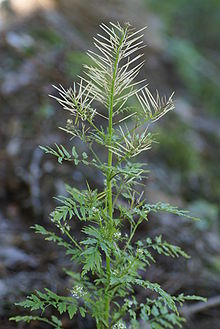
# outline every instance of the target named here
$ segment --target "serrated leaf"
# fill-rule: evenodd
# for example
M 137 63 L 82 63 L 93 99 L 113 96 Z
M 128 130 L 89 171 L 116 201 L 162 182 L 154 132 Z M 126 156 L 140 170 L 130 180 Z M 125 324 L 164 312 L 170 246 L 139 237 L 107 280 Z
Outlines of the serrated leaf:
M 72 305 L 68 305 L 67 308 L 67 310 L 70 318 L 71 320 L 76 313 L 77 311 L 77 306 L 74 304 L 70 304 Z
M 66 312 L 67 306 L 67 304 L 63 302 L 64 303 L 59 303 L 58 306 L 58 310 L 60 314 L 64 314 L 62 313 Z
M 82 307 L 79 307 L 79 309 L 80 313 L 83 318 L 86 316 L 86 309 Z
M 157 322 L 153 322 L 151 325 L 151 328 L 154 329 L 164 329 L 164 327 L 163 327 L 159 324 Z
M 91 270 L 92 272 L 95 270 L 100 271 L 101 267 L 101 257 L 100 252 L 99 252 L 97 247 L 88 247 L 83 253 L 84 256 L 86 260 L 85 264 L 83 267 L 82 276 L 84 276 L 87 272 Z
M 154 212 L 163 211 L 161 212 L 166 212 L 177 215 L 177 216 L 184 217 L 194 220 L 199 220 L 199 219 L 190 215 L 189 211 L 185 210 L 179 209 L 175 206 L 173 206 L 167 203 L 157 202 L 159 203 L 153 204 L 145 204 L 142 208 L 148 212 L 152 211 Z
M 56 316 L 52 315 L 51 318 L 52 322 L 53 322 L 59 326 L 59 327 L 62 326 L 62 323 Z

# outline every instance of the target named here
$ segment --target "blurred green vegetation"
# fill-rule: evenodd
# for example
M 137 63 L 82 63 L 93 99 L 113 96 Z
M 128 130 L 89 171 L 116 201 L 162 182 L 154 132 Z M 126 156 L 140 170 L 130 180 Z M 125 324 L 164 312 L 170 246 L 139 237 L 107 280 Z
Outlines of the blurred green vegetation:
M 203 219 L 199 221 L 195 221 L 194 224 L 198 230 L 199 229 L 205 231 L 212 229 L 216 229 L 218 226 L 218 207 L 214 204 L 202 199 L 197 199 L 199 200 L 196 200 L 191 203 L 189 208 L 192 213 L 199 218 Z
M 220 83 L 219 73 L 220 69 L 219 53 L 220 49 L 220 40 L 219 36 L 220 24 L 220 0 L 211 0 L 207 1 L 195 0 L 191 1 L 185 0 L 171 0 L 167 1 L 161 0 L 144 0 L 146 4 L 150 6 L 155 13 L 161 17 L 164 23 L 164 30 L 167 41 L 167 51 L 173 61 L 180 78 L 185 86 L 188 90 L 194 102 L 198 105 L 202 105 L 206 112 L 220 116 L 220 95 L 219 91 Z
M 83 65 L 89 65 L 93 64 L 92 60 L 90 58 L 85 52 L 77 51 L 69 51 L 66 56 L 65 65 L 65 70 L 68 77 L 72 79 L 72 78 L 78 76 L 76 75 L 82 74 L 83 69 Z
M 181 186 L 182 194 L 190 203 L 199 199 L 207 200 L 207 204 L 202 208 L 212 213 L 212 207 L 216 205 L 219 210 L 220 186 L 219 164 L 220 158 L 220 154 L 216 153 L 214 149 L 218 149 L 219 141 L 212 136 L 209 142 L 212 147 L 206 148 L 208 136 L 197 132 L 192 132 L 191 128 L 188 124 L 181 122 L 179 118 L 173 113 L 169 122 L 157 128 L 156 133 L 156 141 L 159 143 L 154 146 L 155 158 L 157 163 L 164 164 L 168 170 L 179 177 Z M 209 210 L 207 205 L 208 203 L 212 204 Z
M 170 168 L 181 171 L 182 176 L 191 172 L 196 171 L 198 172 L 201 168 L 201 161 L 200 156 L 197 150 L 193 144 L 190 140 L 189 130 L 186 125 L 179 122 L 178 124 L 168 128 L 166 127 L 161 127 L 158 134 L 157 141 L 159 142 L 158 151 L 160 151 L 160 155 L 163 160 Z
M 62 39 L 60 35 L 55 31 L 48 27 L 46 30 L 44 27 L 39 27 L 31 30 L 30 35 L 31 33 L 31 36 L 44 42 L 46 45 L 51 46 L 62 46 L 64 41 Z

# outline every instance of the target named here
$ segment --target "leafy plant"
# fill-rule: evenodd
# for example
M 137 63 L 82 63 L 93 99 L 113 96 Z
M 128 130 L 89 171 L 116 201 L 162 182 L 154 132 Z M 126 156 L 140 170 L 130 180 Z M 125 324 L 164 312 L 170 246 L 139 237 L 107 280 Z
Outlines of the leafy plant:
M 136 229 L 147 220 L 151 212 L 166 212 L 193 219 L 188 212 L 165 203 L 147 204 L 143 198 L 143 193 L 139 193 L 137 188 L 147 171 L 144 164 L 133 161 L 137 155 L 151 148 L 154 138 L 148 130 L 149 125 L 174 108 L 172 95 L 167 99 L 156 94 L 154 98 L 147 86 L 142 85 L 143 81 L 136 82 L 135 78 L 143 65 L 142 56 L 139 52 L 143 45 L 141 30 L 136 31 L 127 24 L 123 25 L 111 23 L 110 25 L 100 24 L 105 35 L 99 35 L 94 41 L 99 53 L 90 52 L 88 53 L 94 64 L 85 66 L 85 76 L 80 78 L 79 83 L 74 83 L 73 88 L 67 90 L 62 87 L 55 87 L 59 93 L 59 97 L 53 96 L 70 114 L 73 119 L 68 119 L 66 127 L 62 129 L 74 138 L 78 138 L 88 146 L 88 153 L 81 153 L 73 146 L 71 152 L 61 145 L 41 147 L 45 152 L 55 156 L 60 164 L 65 160 L 77 165 L 92 166 L 103 174 L 104 186 L 102 191 L 92 190 L 87 183 L 87 189 L 81 191 L 66 184 L 67 195 L 57 198 L 60 203 L 50 215 L 51 222 L 60 230 L 60 234 L 49 231 L 39 225 L 34 226 L 35 231 L 45 236 L 46 240 L 52 241 L 65 248 L 67 254 L 78 266 L 78 272 L 65 271 L 74 280 L 68 296 L 60 296 L 46 288 L 44 292 L 37 291 L 29 296 L 26 300 L 17 304 L 33 311 L 41 311 L 39 316 L 18 316 L 10 320 L 30 322 L 32 320 L 41 320 L 56 328 L 62 328 L 62 321 L 53 316 L 49 320 L 42 316 L 49 305 L 62 315 L 66 311 L 71 319 L 79 312 L 82 317 L 89 316 L 95 319 L 97 329 L 140 328 L 140 319 L 144 320 L 153 329 L 181 327 L 184 320 L 179 314 L 178 307 L 186 300 L 205 300 L 196 296 L 172 296 L 161 288 L 159 284 L 146 279 L 146 270 L 155 261 L 155 253 L 172 257 L 189 257 L 181 248 L 170 244 L 160 236 L 135 241 Z M 72 221 L 80 221 L 82 238 L 78 240 L 71 227 Z M 107 154 L 107 160 L 102 162 L 94 148 L 96 143 L 102 146 Z M 136 109 L 127 107 L 128 98 L 136 96 L 141 107 Z M 145 292 L 145 300 L 138 300 L 135 296 L 135 289 L 139 285 Z M 97 122 L 99 116 L 109 124 L 106 129 Z M 104 112 L 100 112 L 93 107 L 101 102 Z

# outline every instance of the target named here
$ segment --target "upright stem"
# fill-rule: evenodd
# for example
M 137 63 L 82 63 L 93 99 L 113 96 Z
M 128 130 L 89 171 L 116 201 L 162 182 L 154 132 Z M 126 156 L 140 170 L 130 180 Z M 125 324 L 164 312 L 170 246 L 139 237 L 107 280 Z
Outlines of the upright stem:
M 108 118 L 109 122 L 108 131 L 108 142 L 110 146 L 112 142 L 112 138 L 113 130 L 112 132 L 113 122 L 113 114 L 114 102 L 115 84 L 117 73 L 118 66 L 120 58 L 120 53 L 121 47 L 126 33 L 126 29 L 125 31 L 121 37 L 121 38 L 115 59 L 113 71 L 111 87 L 109 101 L 109 109 Z M 110 223 L 109 224 L 110 233 L 112 232 L 113 220 L 113 213 L 112 190 L 112 181 L 111 176 L 112 168 L 111 170 L 112 164 L 112 152 L 109 148 L 108 155 L 108 170 L 106 180 L 107 178 L 107 195 L 106 199 L 107 211 L 109 217 Z M 108 294 L 106 289 L 105 304 L 105 320 L 108 325 L 109 322 L 110 300 L 110 298 Z M 108 279 L 108 284 L 106 288 L 109 288 L 111 269 L 110 258 L 111 257 L 106 255 L 106 272 Z

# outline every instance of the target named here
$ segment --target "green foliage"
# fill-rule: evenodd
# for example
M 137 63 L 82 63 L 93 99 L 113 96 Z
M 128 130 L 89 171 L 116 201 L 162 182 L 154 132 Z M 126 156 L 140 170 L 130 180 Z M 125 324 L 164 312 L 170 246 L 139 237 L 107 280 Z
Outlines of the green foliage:
M 53 46 L 60 46 L 63 42 L 63 41 L 60 35 L 58 34 L 53 30 L 49 28 L 41 27 L 37 28 L 36 30 L 36 28 L 31 31 L 31 35 L 36 39 L 42 40 L 48 47 L 48 45 Z
M 189 211 L 183 210 L 181 210 L 174 206 L 169 205 L 168 203 L 163 203 L 159 202 L 156 204 L 145 204 L 143 207 L 143 209 L 147 212 L 153 211 L 154 212 L 162 211 L 163 212 L 167 212 L 175 215 L 184 217 L 195 220 L 197 220 L 199 219 L 194 217 L 190 215 L 189 216 Z
M 55 144 L 55 148 L 53 150 L 53 148 L 49 146 L 45 147 L 41 146 L 39 147 L 47 154 L 51 154 L 57 157 L 57 160 L 61 165 L 63 161 L 70 161 L 74 162 L 75 165 L 78 165 L 80 161 L 81 162 L 84 164 L 88 164 L 86 160 L 88 156 L 87 155 L 84 151 L 82 154 L 81 159 L 79 159 L 79 156 L 74 145 L 72 148 L 71 153 L 68 152 L 66 148 L 62 145 L 58 146 L 60 145 Z
M 109 27 L 101 23 L 101 27 L 105 34 L 95 38 L 95 44 L 100 53 L 88 52 L 94 64 L 85 66 L 85 76 L 81 77 L 79 83 L 73 85 L 73 89 L 66 90 L 61 86 L 57 88 L 59 96 L 53 96 L 74 119 L 68 119 L 66 127 L 62 129 L 71 135 L 72 139 L 78 138 L 88 146 L 88 154 L 83 152 L 80 156 L 74 145 L 71 152 L 62 145 L 40 147 L 45 153 L 55 156 L 60 164 L 64 161 L 72 162 L 76 165 L 92 166 L 103 174 L 104 184 L 102 191 L 92 190 L 87 182 L 87 189 L 81 191 L 66 184 L 66 195 L 56 198 L 59 204 L 50 215 L 50 219 L 56 230 L 52 232 L 39 225 L 33 227 L 36 232 L 43 235 L 46 240 L 54 242 L 65 249 L 66 253 L 77 266 L 76 272 L 65 271 L 72 281 L 72 288 L 69 288 L 67 296 L 61 296 L 47 289 L 42 292 L 38 291 L 28 296 L 26 300 L 17 304 L 32 311 L 39 311 L 38 316 L 15 317 L 10 320 L 29 322 L 32 320 L 43 321 L 57 328 L 62 328 L 62 322 L 53 315 L 49 321 L 43 315 L 49 306 L 61 315 L 66 312 L 71 320 L 78 312 L 82 317 L 90 316 L 95 320 L 97 329 L 107 329 L 140 328 L 139 322 L 141 318 L 148 323 L 151 329 L 158 329 L 180 327 L 184 319 L 178 315 L 178 307 L 186 300 L 204 300 L 195 296 L 172 296 L 157 283 L 146 279 L 145 274 L 149 266 L 156 261 L 155 253 L 169 257 L 189 257 L 182 249 L 167 242 L 160 236 L 134 241 L 136 230 L 148 217 L 150 212 L 165 212 L 190 219 L 195 219 L 186 211 L 165 203 L 148 204 L 144 202 L 143 194 L 138 191 L 147 172 L 144 165 L 134 161 L 135 156 L 151 148 L 153 138 L 147 127 L 174 108 L 171 94 L 170 98 L 161 97 L 156 93 L 155 99 L 143 81 L 134 80 L 143 64 L 139 59 L 143 56 L 138 53 L 142 46 L 142 30 L 136 31 L 127 24 L 123 27 L 118 24 L 110 23 Z M 127 102 L 135 96 L 140 106 L 131 113 L 124 115 L 127 111 Z M 93 146 L 97 143 L 103 147 L 103 152 L 108 154 L 106 161 L 101 161 Z M 72 221 L 80 221 L 81 231 L 80 238 L 76 239 L 72 227 Z M 144 300 L 139 301 L 135 300 L 135 289 L 138 285 L 144 292 Z M 97 115 L 107 122 L 108 127 L 104 128 L 96 122 Z M 99 113 L 93 106 L 99 102 L 104 109 Z M 127 225 L 131 225 L 129 233 L 125 233 Z
M 195 223 L 196 228 L 202 231 L 205 231 L 209 229 L 214 229 L 218 227 L 218 223 L 219 213 L 218 206 L 209 202 L 205 200 L 199 199 L 200 200 L 196 200 L 190 204 L 190 208 L 193 213 L 198 214 L 199 217 L 204 219 L 201 221 L 197 221 L 199 222 Z
M 164 21 L 164 28 L 167 35 L 167 50 L 173 61 L 179 76 L 192 96 L 199 101 L 201 105 L 206 107 L 213 113 L 219 115 L 220 96 L 219 93 L 219 65 L 216 54 L 220 49 L 220 43 L 217 32 L 220 28 L 220 19 L 219 0 L 202 1 L 198 0 L 191 1 L 185 0 L 172 0 L 168 1 L 160 0 L 144 0 Z
M 217 68 L 211 58 L 210 62 L 196 47 L 191 41 L 177 38 L 173 37 L 168 42 L 168 50 L 169 54 L 173 57 L 174 64 L 177 72 L 186 87 L 194 98 L 196 97 L 201 103 L 209 108 L 214 113 L 219 114 L 220 97 L 218 92 L 219 88 L 219 79 L 216 73 Z
M 189 129 L 177 122 L 174 127 L 169 127 L 169 134 L 167 134 L 167 128 L 166 130 L 162 128 L 160 131 L 158 138 L 161 156 L 166 162 L 169 168 L 178 169 L 184 174 L 187 174 L 191 172 L 201 170 L 202 166 L 200 155 L 199 156 L 198 151 L 190 140 L 189 137 Z M 181 135 L 179 132 L 181 128 Z
M 146 303 L 141 305 L 141 318 L 148 323 L 149 323 L 151 328 L 154 329 L 168 328 L 172 328 L 175 326 L 182 328 L 182 322 L 184 322 L 184 319 L 177 314 L 175 313 L 170 313 L 169 309 L 162 298 L 157 298 L 159 299 L 153 300 L 153 301 L 148 299 Z
M 72 51 L 67 54 L 65 66 L 66 66 L 66 72 L 71 79 L 74 76 L 81 74 L 83 69 L 83 65 L 88 64 L 86 65 L 91 65 L 93 64 L 88 55 L 87 56 L 84 52 L 76 51 Z
M 62 323 L 58 318 L 53 315 L 52 317 L 51 315 L 51 320 L 49 320 L 46 318 L 45 318 L 38 316 L 21 316 L 11 317 L 10 320 L 12 321 L 19 322 L 23 321 L 22 322 L 30 323 L 32 321 L 39 321 L 44 322 L 51 325 L 53 327 L 57 329 L 62 329 Z
M 184 252 L 180 247 L 173 245 L 167 242 L 162 240 L 162 236 L 161 235 L 154 238 L 156 239 L 153 242 L 152 239 L 148 238 L 146 240 L 147 247 L 150 248 L 154 249 L 158 254 L 162 254 L 166 256 L 177 257 L 182 256 L 186 258 L 189 258 L 189 255 Z

